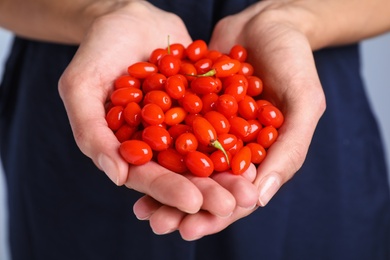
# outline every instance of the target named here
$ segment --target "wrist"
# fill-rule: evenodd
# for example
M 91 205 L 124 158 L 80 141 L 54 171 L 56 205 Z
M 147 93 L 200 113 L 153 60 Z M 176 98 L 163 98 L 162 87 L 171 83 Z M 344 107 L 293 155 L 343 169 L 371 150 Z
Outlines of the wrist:
M 293 29 L 299 31 L 306 36 L 312 49 L 316 50 L 324 47 L 341 45 L 354 43 L 370 37 L 375 36 L 390 30 L 390 22 L 388 15 L 390 8 L 390 1 L 386 0 L 382 0 L 374 1 L 370 0 L 354 1 L 324 1 L 293 0 L 289 1 L 265 1 L 269 4 L 263 11 L 269 13 L 267 18 L 276 23 L 283 23 Z
M 32 39 L 67 44 L 79 44 L 95 19 L 104 15 L 122 8 L 131 3 L 141 1 L 139 0 L 106 0 L 102 1 L 86 0 L 65 0 L 61 1 L 39 0 L 5 0 L 0 2 L 0 26 L 1 26 L 19 36 Z
M 79 12 L 75 13 L 73 19 L 68 19 L 73 24 L 70 26 L 75 26 L 77 31 L 74 35 L 74 39 L 73 39 L 76 43 L 80 43 L 94 22 L 98 19 L 116 12 L 131 6 L 132 3 L 136 2 L 140 2 L 142 0 L 125 0 L 127 1 L 119 0 L 108 0 L 106 1 L 93 1 L 88 3 L 88 4 L 81 8 Z M 78 20 L 80 22 L 73 22 Z
M 312 49 L 317 49 L 324 45 L 323 39 L 324 37 L 319 33 L 317 24 L 319 20 L 316 13 L 309 8 L 305 7 L 302 1 L 290 0 L 292 1 L 264 1 L 264 5 L 260 6 L 261 9 L 258 13 L 256 24 L 261 24 L 268 30 L 273 30 L 281 26 L 289 30 L 292 30 L 300 33 L 306 37 Z M 261 33 L 270 33 L 265 31 Z

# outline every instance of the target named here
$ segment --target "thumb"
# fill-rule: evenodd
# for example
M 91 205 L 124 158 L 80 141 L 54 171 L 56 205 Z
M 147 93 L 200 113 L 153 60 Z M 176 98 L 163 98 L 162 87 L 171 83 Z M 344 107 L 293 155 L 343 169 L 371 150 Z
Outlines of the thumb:
M 260 192 L 258 206 L 265 206 L 277 192 L 283 184 L 290 180 L 303 164 L 305 159 L 318 122 L 325 109 L 325 99 L 321 92 L 316 90 L 321 88 L 319 86 L 312 91 L 308 90 L 311 89 L 310 82 L 305 89 L 316 94 L 311 95 L 308 101 L 294 107 L 289 107 L 289 110 L 285 111 L 285 122 L 279 130 L 279 135 L 274 144 L 268 149 L 266 159 L 258 166 L 257 176 L 254 183 L 258 188 Z M 317 84 L 320 85 L 319 81 Z
M 90 157 L 98 168 L 105 172 L 110 179 L 117 185 L 123 185 L 127 178 L 129 165 L 120 156 L 118 148 L 120 144 L 113 132 L 108 126 L 105 117 L 105 112 L 104 103 L 108 88 L 100 87 L 103 83 L 99 82 L 90 82 L 97 77 L 88 77 L 88 75 L 77 73 L 72 69 L 64 72 L 59 82 L 59 92 L 65 106 L 76 143 L 80 149 L 86 156 Z M 89 78 L 88 83 L 85 79 L 85 76 Z

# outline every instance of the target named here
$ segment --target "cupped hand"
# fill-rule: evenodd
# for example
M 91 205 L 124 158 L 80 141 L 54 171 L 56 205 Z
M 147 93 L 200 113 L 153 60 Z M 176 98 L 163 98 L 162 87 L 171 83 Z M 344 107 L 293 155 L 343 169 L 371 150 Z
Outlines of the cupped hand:
M 251 182 L 243 181 L 233 185 L 231 179 L 227 178 L 219 183 L 209 178 L 196 178 L 189 175 L 182 175 L 174 173 L 152 162 L 142 166 L 131 166 L 123 160 L 118 151 L 119 143 L 113 133 L 107 126 L 104 106 L 113 87 L 113 80 L 122 74 L 126 73 L 126 68 L 134 62 L 146 60 L 154 49 L 167 45 L 168 34 L 172 42 L 179 42 L 186 46 L 192 41 L 182 21 L 175 15 L 161 10 L 153 6 L 146 1 L 134 1 L 113 12 L 96 19 L 87 33 L 72 61 L 61 78 L 59 84 L 59 91 L 65 105 L 76 142 L 83 153 L 92 159 L 99 168 L 105 172 L 112 181 L 118 185 L 123 185 L 148 195 L 161 205 L 166 205 L 183 213 L 197 213 L 200 209 L 206 210 L 220 216 L 230 215 L 234 208 L 242 203 L 242 195 L 235 196 L 238 185 L 242 185 L 246 192 L 248 199 L 244 201 L 243 205 L 250 203 L 254 205 L 256 201 L 257 191 Z M 137 205 L 141 207 L 147 207 L 141 200 Z
M 309 146 L 317 124 L 325 109 L 325 98 L 319 78 L 317 73 L 310 41 L 310 33 L 305 26 L 313 18 L 311 13 L 292 1 L 284 3 L 273 1 L 265 1 L 254 4 L 239 14 L 227 17 L 216 26 L 210 45 L 211 48 L 220 49 L 226 52 L 228 47 L 236 43 L 240 43 L 248 49 L 249 62 L 255 67 L 255 73 L 264 81 L 264 97 L 281 109 L 285 117 L 284 125 L 279 129 L 279 137 L 268 151 L 265 159 L 258 168 L 255 183 L 259 190 L 260 195 L 258 205 L 265 206 L 283 184 L 289 180 L 297 172 L 304 162 Z
M 93 160 L 97 167 L 104 171 L 113 182 L 118 185 L 126 184 L 137 189 L 142 192 L 147 192 L 161 202 L 184 210 L 191 213 L 198 211 L 203 202 L 202 194 L 192 182 L 180 175 L 167 171 L 162 168 L 157 170 L 155 165 L 149 164 L 141 168 L 143 173 L 136 169 L 130 179 L 129 175 L 134 170 L 129 168 L 129 164 L 123 160 L 118 151 L 119 143 L 112 131 L 108 128 L 105 118 L 105 104 L 113 88 L 113 82 L 118 76 L 127 73 L 127 67 L 135 62 L 149 59 L 151 51 L 162 46 L 168 46 L 168 35 L 171 41 L 179 42 L 186 46 L 192 41 L 181 19 L 175 15 L 161 10 L 145 1 L 133 1 L 122 6 L 115 11 L 106 14 L 96 19 L 91 26 L 82 41 L 76 54 L 59 81 L 59 91 L 65 106 L 76 142 L 82 152 Z M 188 199 L 183 199 L 184 189 L 187 193 Z M 178 187 L 171 189 L 173 183 Z M 168 190 L 172 190 L 169 194 L 164 194 Z
M 133 1 L 113 12 L 97 18 L 90 27 L 80 45 L 78 50 L 70 64 L 63 74 L 59 82 L 59 91 L 66 108 L 75 139 L 81 151 L 93 160 L 97 166 L 101 169 L 118 185 L 123 185 L 128 177 L 128 165 L 118 154 L 118 142 L 112 132 L 107 126 L 105 119 L 105 110 L 104 106 L 113 88 L 113 81 L 120 75 L 127 73 L 127 67 L 135 62 L 148 59 L 152 50 L 158 47 L 167 46 L 169 34 L 172 41 L 180 42 L 186 45 L 192 41 L 181 19 L 174 15 L 161 10 L 153 6 L 146 1 Z

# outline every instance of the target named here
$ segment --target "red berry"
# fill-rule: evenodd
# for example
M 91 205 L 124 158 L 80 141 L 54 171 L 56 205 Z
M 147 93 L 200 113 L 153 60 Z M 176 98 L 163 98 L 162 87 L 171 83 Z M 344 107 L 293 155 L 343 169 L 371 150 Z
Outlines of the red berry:
M 213 163 L 209 157 L 205 154 L 198 151 L 192 151 L 194 152 L 189 152 L 185 157 L 185 163 L 190 172 L 195 175 L 201 177 L 206 177 L 210 176 L 213 172 L 214 171 L 214 167 Z
M 202 40 L 195 40 L 187 46 L 186 50 L 186 54 L 189 59 L 194 62 L 204 57 L 206 54 L 208 50 L 208 48 L 206 42 Z
M 158 69 L 157 66 L 149 62 L 138 62 L 128 67 L 128 73 L 132 76 L 136 78 L 143 79 L 152 74 L 157 72 Z
M 246 60 L 247 56 L 247 50 L 242 46 L 237 44 L 232 47 L 230 51 L 229 56 L 234 59 L 241 61 L 239 62 L 244 62 Z
M 249 147 L 245 146 L 244 145 L 232 158 L 231 165 L 232 173 L 238 175 L 243 173 L 249 168 L 251 161 L 251 150 Z
M 171 138 L 169 133 L 165 128 L 158 126 L 153 125 L 145 128 L 142 133 L 142 140 L 148 144 L 149 144 L 152 150 L 157 151 L 162 151 L 168 149 L 171 143 Z
M 122 125 L 124 121 L 123 112 L 123 107 L 121 106 L 113 106 L 108 112 L 106 116 L 106 120 L 109 128 L 114 131 L 119 129 Z
M 120 88 L 115 90 L 111 95 L 111 101 L 113 105 L 115 105 L 126 106 L 128 103 L 133 102 L 139 103 L 142 99 L 143 98 L 143 94 L 141 90 L 137 88 L 133 87 L 129 87 L 127 88 Z
M 258 119 L 263 125 L 268 126 L 272 125 L 276 128 L 278 128 L 282 125 L 284 121 L 284 117 L 281 111 L 276 107 L 272 105 L 264 105 L 266 106 L 261 106 L 258 110 Z
M 271 126 L 267 126 L 261 129 L 258 134 L 257 141 L 257 142 L 265 148 L 269 148 L 276 140 L 278 136 L 278 132 L 275 127 Z
M 158 153 L 157 158 L 158 163 L 162 166 L 176 173 L 184 173 L 188 170 L 184 161 L 185 156 L 179 153 L 174 149 L 173 148 L 169 148 L 166 150 L 162 151 Z
M 122 157 L 129 163 L 135 165 L 140 165 L 144 164 L 148 162 L 152 159 L 152 151 L 149 145 L 146 143 L 142 141 L 136 140 L 129 140 L 122 143 L 121 144 L 119 148 L 119 151 Z
M 114 81 L 114 85 L 115 89 L 122 88 L 131 87 L 140 88 L 141 85 L 140 80 L 132 76 L 128 75 L 124 75 L 119 77 Z
M 165 119 L 165 116 L 163 110 L 157 104 L 151 103 L 149 104 L 147 104 L 142 108 L 141 113 L 142 120 L 149 125 L 158 125 L 163 123 Z
M 168 55 L 170 54 L 163 56 L 158 62 L 158 68 L 160 73 L 168 77 L 171 76 L 175 75 L 179 72 L 181 64 L 181 60 L 178 58 L 172 55 Z

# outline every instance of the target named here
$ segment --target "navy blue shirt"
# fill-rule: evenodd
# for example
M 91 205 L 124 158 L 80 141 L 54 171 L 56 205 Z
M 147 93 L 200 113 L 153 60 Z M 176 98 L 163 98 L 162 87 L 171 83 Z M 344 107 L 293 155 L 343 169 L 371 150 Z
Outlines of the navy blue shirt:
M 390 260 L 390 204 L 387 174 L 381 141 L 376 122 L 367 99 L 360 75 L 359 46 L 355 45 L 320 50 L 314 54 L 317 68 L 327 99 L 327 109 L 320 121 L 303 167 L 292 180 L 285 184 L 267 206 L 238 221 L 220 233 L 206 237 L 194 242 L 183 241 L 177 232 L 169 235 L 157 236 L 151 230 L 148 223 L 139 221 L 132 213 L 132 205 L 141 195 L 124 187 L 117 187 L 82 154 L 75 143 L 64 107 L 58 93 L 57 81 L 77 50 L 77 46 L 67 46 L 16 38 L 8 61 L 0 90 L 0 136 L 1 152 L 8 188 L 10 245 L 13 259 L 20 260 L 136 259 L 203 260 L 227 259 L 236 260 L 269 259 L 361 259 Z M 152 1 L 158 7 L 177 13 L 185 22 L 193 39 L 208 39 L 216 22 L 223 17 L 240 11 L 255 1 L 242 1 L 236 0 L 159 1 Z

